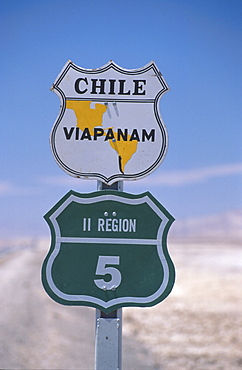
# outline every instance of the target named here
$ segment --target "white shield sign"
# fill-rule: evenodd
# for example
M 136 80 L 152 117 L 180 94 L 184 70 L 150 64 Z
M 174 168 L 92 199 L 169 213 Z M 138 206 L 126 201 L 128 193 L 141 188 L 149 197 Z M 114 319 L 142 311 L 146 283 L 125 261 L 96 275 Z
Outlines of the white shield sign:
M 167 132 L 160 116 L 158 104 L 160 98 L 169 88 L 154 62 L 152 62 L 140 69 L 130 70 L 121 68 L 112 61 L 98 69 L 83 69 L 68 61 L 54 83 L 51 89 L 61 98 L 61 107 L 59 115 L 51 131 L 51 146 L 54 157 L 60 167 L 68 174 L 75 177 L 99 180 L 109 185 L 119 180 L 134 180 L 142 178 L 154 171 L 161 163 L 167 151 Z

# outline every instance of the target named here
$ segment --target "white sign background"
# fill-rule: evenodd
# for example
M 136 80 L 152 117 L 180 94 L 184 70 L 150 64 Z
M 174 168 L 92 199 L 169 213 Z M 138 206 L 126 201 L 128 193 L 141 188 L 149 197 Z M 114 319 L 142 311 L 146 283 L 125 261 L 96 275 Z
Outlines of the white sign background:
M 166 153 L 168 141 L 166 130 L 159 113 L 158 103 L 161 96 L 169 89 L 153 61 L 141 69 L 127 70 L 121 68 L 111 61 L 103 67 L 93 70 L 82 69 L 69 61 L 64 67 L 51 89 L 61 98 L 61 107 L 60 112 L 51 132 L 51 146 L 54 157 L 61 168 L 70 175 L 76 177 L 100 180 L 110 185 L 115 181 L 124 180 L 132 180 L 142 178 L 154 171 L 161 163 Z M 90 101 L 90 108 L 94 110 L 96 103 L 105 105 L 106 109 L 102 116 L 102 123 L 94 127 L 105 129 L 105 134 L 94 140 L 93 136 L 80 140 L 82 130 L 76 135 L 77 120 L 74 110 L 65 108 L 68 100 L 77 101 Z M 140 141 L 136 141 L 137 145 L 135 150 L 121 172 L 119 164 L 119 153 L 110 145 L 109 140 L 104 140 L 108 128 L 112 128 L 114 134 L 118 129 L 127 130 L 128 135 L 132 135 L 133 129 L 137 130 Z M 154 136 L 141 138 L 144 129 L 148 135 L 152 132 Z M 73 132 L 68 141 L 64 131 L 64 126 L 67 133 Z M 120 80 L 123 80 L 123 94 L 120 94 Z M 97 80 L 95 89 L 93 91 L 92 80 Z M 109 80 L 115 80 L 111 89 Z M 104 89 L 99 88 L 103 82 Z M 77 86 L 82 93 L 78 93 L 78 89 L 74 86 Z M 135 89 L 135 85 L 140 87 Z

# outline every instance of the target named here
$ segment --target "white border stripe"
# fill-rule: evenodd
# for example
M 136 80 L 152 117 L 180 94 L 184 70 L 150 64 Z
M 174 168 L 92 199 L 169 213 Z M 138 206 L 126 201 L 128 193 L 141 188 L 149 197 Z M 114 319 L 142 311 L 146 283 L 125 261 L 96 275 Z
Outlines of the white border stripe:
M 59 237 L 55 240 L 59 243 L 83 243 L 87 244 L 91 243 L 100 244 L 133 244 L 138 245 L 136 244 L 145 245 L 156 245 L 160 242 L 156 239 L 140 239 L 110 238 L 91 238 L 71 237 Z

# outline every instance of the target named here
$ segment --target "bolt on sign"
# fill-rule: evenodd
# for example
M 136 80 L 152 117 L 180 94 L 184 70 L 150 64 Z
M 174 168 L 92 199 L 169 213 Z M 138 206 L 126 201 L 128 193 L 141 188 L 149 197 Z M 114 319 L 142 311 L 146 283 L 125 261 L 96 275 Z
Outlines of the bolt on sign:
M 174 285 L 175 276 L 174 267 L 167 249 L 167 233 L 174 219 L 164 207 L 148 192 L 137 195 L 130 194 L 113 190 L 106 190 L 85 194 L 70 191 L 44 216 L 50 227 L 52 238 L 51 246 L 42 268 L 42 280 L 44 288 L 51 298 L 64 305 L 78 305 L 91 306 L 108 313 L 124 306 L 153 306 L 166 298 Z
M 159 112 L 158 104 L 161 97 L 169 88 L 154 62 L 151 62 L 142 68 L 130 70 L 121 68 L 112 61 L 97 69 L 82 69 L 69 60 L 62 70 L 51 88 L 59 97 L 61 101 L 60 113 L 52 129 L 50 141 L 54 157 L 59 166 L 68 174 L 75 177 L 99 180 L 109 185 L 117 181 L 141 179 L 155 170 L 161 163 L 167 151 L 167 133 Z

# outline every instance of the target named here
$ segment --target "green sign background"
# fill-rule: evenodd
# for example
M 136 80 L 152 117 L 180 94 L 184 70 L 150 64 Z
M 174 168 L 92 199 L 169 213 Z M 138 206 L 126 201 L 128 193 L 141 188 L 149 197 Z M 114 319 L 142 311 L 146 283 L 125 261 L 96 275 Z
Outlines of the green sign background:
M 42 267 L 42 280 L 44 288 L 51 298 L 59 303 L 67 305 L 82 305 L 95 307 L 107 313 L 124 306 L 151 306 L 157 304 L 168 296 L 174 284 L 175 276 L 175 270 L 167 249 L 167 233 L 174 219 L 164 207 L 148 192 L 137 195 L 109 190 L 105 190 L 87 194 L 80 194 L 70 190 L 45 216 L 51 230 L 52 241 L 51 246 Z M 100 256 L 115 256 L 119 258 L 119 263 L 114 265 L 106 263 L 105 267 L 113 267 L 121 273 L 121 283 L 114 289 L 102 289 L 96 285 L 95 280 L 104 279 L 104 285 L 113 277 L 109 273 L 99 275 L 96 271 Z M 129 221 L 135 220 L 135 228 L 128 227 Z M 112 227 L 112 219 L 116 226 Z M 104 227 L 99 226 L 100 221 Z

